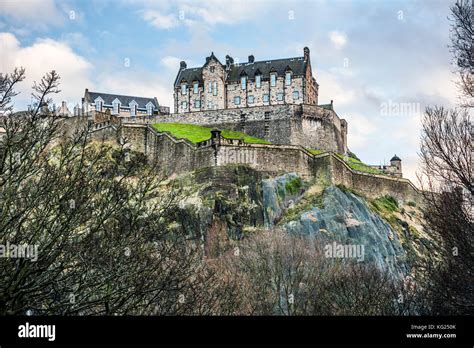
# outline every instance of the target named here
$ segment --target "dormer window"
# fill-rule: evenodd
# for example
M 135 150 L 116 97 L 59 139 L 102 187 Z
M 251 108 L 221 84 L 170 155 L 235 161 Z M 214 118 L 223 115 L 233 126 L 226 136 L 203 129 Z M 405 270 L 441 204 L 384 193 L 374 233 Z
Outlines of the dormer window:
M 181 93 L 182 95 L 186 95 L 187 93 L 187 85 L 186 83 L 182 83 L 181 86 Z
M 256 78 L 256 80 L 255 80 L 256 82 L 256 88 L 261 88 L 261 75 L 256 75 L 255 79 Z
M 103 104 L 103 100 L 101 98 L 97 98 L 95 101 L 95 107 L 96 111 L 101 112 L 102 110 Z
M 118 115 L 120 112 L 120 101 L 117 99 L 115 99 L 112 103 L 113 109 L 113 113 L 114 115 Z
M 286 86 L 290 86 L 291 84 L 291 72 L 287 71 L 289 72 L 286 72 L 285 77 L 285 84 Z
M 150 102 L 146 105 L 147 113 L 147 115 L 150 116 L 154 115 L 153 114 L 154 105 Z
M 276 85 L 276 81 L 277 77 L 276 73 L 272 73 L 270 76 L 271 87 L 275 87 Z
M 247 85 L 247 76 L 241 76 L 241 86 L 242 90 L 245 90 Z
M 199 90 L 199 84 L 198 82 L 194 82 L 193 85 L 193 92 L 194 94 L 198 94 Z
M 134 100 L 129 104 L 130 110 L 130 116 L 135 117 L 137 114 L 137 104 Z

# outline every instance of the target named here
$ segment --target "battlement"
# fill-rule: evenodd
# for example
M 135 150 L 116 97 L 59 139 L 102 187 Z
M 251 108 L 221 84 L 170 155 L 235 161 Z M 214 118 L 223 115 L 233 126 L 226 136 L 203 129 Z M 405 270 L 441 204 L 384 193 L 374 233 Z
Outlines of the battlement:
M 125 123 L 145 124 L 160 123 L 177 123 L 192 124 L 231 130 L 242 132 L 254 137 L 264 139 L 274 144 L 285 145 L 298 145 L 308 148 L 341 153 L 347 153 L 347 122 L 339 118 L 335 111 L 315 105 L 305 104 L 286 104 L 282 105 L 259 106 L 237 109 L 230 109 L 212 110 L 170 114 L 151 117 L 121 117 L 120 122 Z
M 223 138 L 219 130 L 213 131 L 209 139 L 195 144 L 183 139 L 177 139 L 167 132 L 158 132 L 149 125 L 126 123 L 121 126 L 121 136 L 128 141 L 132 149 L 142 152 L 148 157 L 151 162 L 156 164 L 158 169 L 168 175 L 185 173 L 203 168 L 233 165 L 246 165 L 258 171 L 271 175 L 279 175 L 290 172 L 295 172 L 304 177 L 317 177 L 330 184 L 340 184 L 353 189 L 369 197 L 373 198 L 385 195 L 390 195 L 400 200 L 411 201 L 420 201 L 420 194 L 417 188 L 407 179 L 377 174 L 371 174 L 355 170 L 332 152 L 326 152 L 319 154 L 313 154 L 300 145 L 254 144 L 249 144 L 240 139 Z

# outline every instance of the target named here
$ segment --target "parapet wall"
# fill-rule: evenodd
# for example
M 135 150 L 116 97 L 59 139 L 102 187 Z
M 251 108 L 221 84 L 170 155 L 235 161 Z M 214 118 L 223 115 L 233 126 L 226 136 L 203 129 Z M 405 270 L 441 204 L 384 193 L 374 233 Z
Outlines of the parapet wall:
M 158 170 L 165 172 L 169 175 L 173 173 L 178 174 L 203 168 L 228 165 L 246 165 L 258 171 L 273 175 L 277 175 L 290 172 L 295 172 L 306 178 L 315 177 L 321 178 L 329 183 L 340 184 L 362 193 L 368 197 L 373 198 L 385 195 L 390 195 L 400 200 L 411 201 L 420 201 L 420 193 L 408 179 L 390 177 L 381 175 L 369 174 L 353 170 L 347 164 L 332 153 L 313 155 L 301 146 L 295 145 L 278 145 L 246 144 L 242 140 L 222 138 L 217 131 L 209 140 L 195 145 L 184 139 L 177 140 L 168 133 L 161 133 L 146 125 L 132 124 L 123 124 L 121 130 L 121 136 L 129 142 L 132 149 L 145 153 L 150 160 L 157 165 Z
M 309 148 L 341 153 L 347 153 L 347 123 L 339 118 L 335 112 L 315 105 L 298 104 L 283 104 L 233 109 L 226 109 L 202 111 L 182 113 L 163 115 L 151 118 L 119 118 L 124 123 L 186 123 L 238 131 L 266 140 L 274 144 L 286 145 L 284 144 L 299 145 Z

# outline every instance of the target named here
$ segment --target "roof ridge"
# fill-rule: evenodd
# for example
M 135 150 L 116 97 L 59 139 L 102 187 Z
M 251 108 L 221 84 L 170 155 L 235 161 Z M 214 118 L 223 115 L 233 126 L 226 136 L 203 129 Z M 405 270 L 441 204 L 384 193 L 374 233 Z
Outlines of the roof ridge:
M 143 97 L 131 95 L 120 94 L 110 93 L 106 93 L 98 92 L 88 91 L 89 93 L 93 93 L 102 95 L 106 95 L 118 97 L 126 97 L 133 98 L 150 99 L 154 99 L 157 97 Z

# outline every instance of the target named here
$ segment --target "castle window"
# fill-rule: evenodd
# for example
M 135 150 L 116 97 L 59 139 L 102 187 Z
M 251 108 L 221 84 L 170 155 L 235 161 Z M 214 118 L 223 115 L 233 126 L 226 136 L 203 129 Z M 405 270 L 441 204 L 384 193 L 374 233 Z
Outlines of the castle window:
M 254 102 L 254 96 L 253 95 L 249 95 L 248 98 L 248 104 L 253 104 Z
M 186 111 L 187 107 L 187 102 L 185 101 L 184 100 L 181 104 L 181 109 L 184 111 Z
M 207 107 L 208 109 L 212 109 L 213 107 L 213 105 L 211 101 L 208 101 Z
M 276 81 L 277 75 L 274 73 L 272 73 L 270 77 L 271 77 L 271 86 L 274 87 L 276 86 Z
M 261 86 L 261 75 L 256 75 L 256 88 L 260 88 Z
M 234 104 L 236 105 L 240 105 L 241 99 L 239 96 L 235 96 L 237 97 L 234 97 Z
M 199 83 L 198 82 L 194 82 L 193 87 L 193 93 L 196 94 L 198 93 L 199 85 Z
M 148 103 L 146 107 L 147 109 L 147 114 L 148 116 L 152 116 L 153 112 L 153 106 L 150 102 L 149 105 Z
M 102 111 L 103 102 L 100 100 L 96 100 L 95 104 L 96 110 L 96 111 L 100 111 L 98 112 Z
M 293 94 L 293 100 L 298 100 L 299 98 L 299 92 L 298 91 L 294 91 Z
M 291 72 L 286 72 L 285 77 L 285 84 L 286 86 L 290 86 L 291 84 Z
M 215 80 L 213 83 L 213 95 L 216 96 L 217 94 L 217 83 Z
M 241 86 L 242 90 L 245 90 L 247 85 L 247 78 L 246 76 L 242 76 L 241 79 Z
M 112 104 L 113 108 L 113 114 L 115 115 L 119 114 L 120 106 L 120 102 L 118 100 L 114 100 Z
M 196 99 L 194 102 L 194 108 L 200 108 L 201 104 L 200 100 Z
M 215 69 L 215 67 L 213 66 L 210 67 L 210 72 L 213 73 L 214 73 Z
M 264 94 L 263 97 L 263 101 L 264 103 L 268 103 L 269 101 L 269 95 L 268 94 Z
M 212 93 L 212 82 L 210 81 L 208 85 L 208 93 Z
M 279 101 L 283 101 L 283 93 L 278 93 L 277 96 L 277 100 Z
M 181 86 L 181 94 L 183 95 L 187 94 L 187 86 L 184 82 Z
M 135 115 L 136 117 L 137 111 L 137 105 L 135 104 L 131 104 L 130 107 L 130 115 L 134 117 Z

